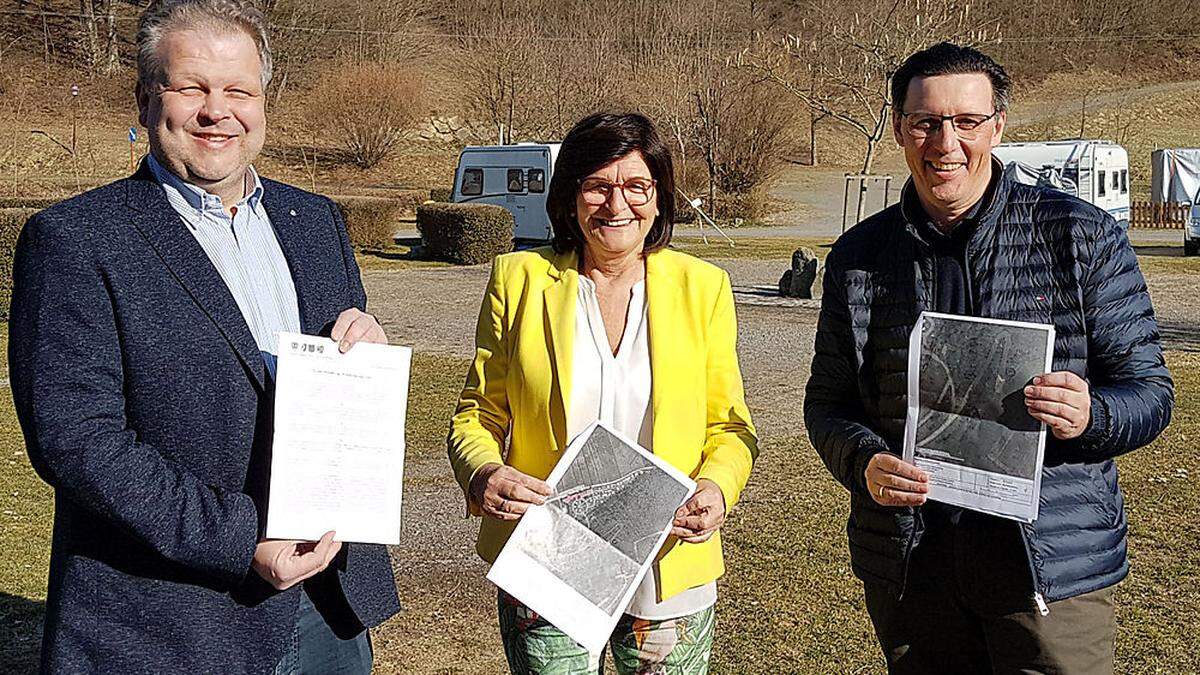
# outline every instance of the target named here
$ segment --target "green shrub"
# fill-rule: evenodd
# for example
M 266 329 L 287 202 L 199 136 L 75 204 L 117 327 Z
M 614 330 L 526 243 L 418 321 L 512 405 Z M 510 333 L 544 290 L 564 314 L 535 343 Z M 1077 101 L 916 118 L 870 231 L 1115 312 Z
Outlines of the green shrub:
M 451 201 L 452 193 L 452 188 L 448 187 L 435 187 L 430 190 L 429 195 L 429 200 L 436 202 L 448 203 Z
M 7 319 L 11 296 L 13 271 L 12 267 L 14 251 L 18 235 L 25 222 L 40 209 L 34 208 L 0 208 L 0 318 Z
M 501 206 L 482 204 L 460 204 L 429 202 L 417 208 L 417 225 L 421 235 L 425 256 L 458 264 L 478 264 L 490 261 L 495 256 L 512 250 L 514 222 L 512 214 Z
M 394 233 L 402 228 L 402 219 L 411 206 L 403 200 L 375 197 L 337 197 L 333 199 L 337 203 L 345 221 L 351 245 L 359 249 L 374 249 L 383 248 L 394 243 Z

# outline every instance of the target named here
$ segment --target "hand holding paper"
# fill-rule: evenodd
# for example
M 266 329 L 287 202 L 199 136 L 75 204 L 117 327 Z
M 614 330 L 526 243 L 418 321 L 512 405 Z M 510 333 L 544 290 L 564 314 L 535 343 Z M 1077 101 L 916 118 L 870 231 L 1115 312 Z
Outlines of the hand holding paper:
M 341 549 L 341 542 L 334 541 L 335 532 L 331 531 L 325 533 L 318 542 L 290 540 L 263 540 L 257 545 L 252 561 L 252 569 L 277 590 L 284 590 L 324 570 Z
M 676 511 L 672 534 L 685 543 L 701 543 L 709 539 L 724 523 L 726 514 L 724 497 L 717 483 L 707 479 L 700 479 L 697 483 L 697 489 L 690 499 Z
M 506 465 L 488 464 L 478 470 L 472 478 L 469 488 L 471 500 L 478 507 L 483 515 L 502 520 L 518 520 L 530 506 L 543 504 L 552 493 L 551 488 L 544 482 Z
M 1033 384 L 1025 388 L 1026 404 L 1031 416 L 1047 425 L 1057 439 L 1068 440 L 1079 436 L 1086 430 L 1090 421 L 1091 397 L 1088 383 L 1077 375 L 1068 371 L 1058 371 L 1033 378 Z
M 338 343 L 339 352 L 345 353 L 358 341 L 377 344 L 388 344 L 388 338 L 374 316 L 363 312 L 355 308 L 350 308 L 341 312 L 331 331 L 331 339 Z
M 865 471 L 866 484 L 873 500 L 883 506 L 918 506 L 925 503 L 929 489 L 929 475 L 913 464 L 906 462 L 892 454 L 887 452 L 880 452 L 871 458 Z

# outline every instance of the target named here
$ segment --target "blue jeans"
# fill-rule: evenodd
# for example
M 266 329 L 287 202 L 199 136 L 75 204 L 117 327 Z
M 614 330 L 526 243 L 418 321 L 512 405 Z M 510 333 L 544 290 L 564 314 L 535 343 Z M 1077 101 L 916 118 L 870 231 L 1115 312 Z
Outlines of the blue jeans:
M 352 639 L 342 640 L 335 635 L 309 598 L 306 591 L 301 590 L 296 624 L 290 645 L 275 669 L 274 675 L 370 675 L 373 657 L 368 631 L 364 630 Z

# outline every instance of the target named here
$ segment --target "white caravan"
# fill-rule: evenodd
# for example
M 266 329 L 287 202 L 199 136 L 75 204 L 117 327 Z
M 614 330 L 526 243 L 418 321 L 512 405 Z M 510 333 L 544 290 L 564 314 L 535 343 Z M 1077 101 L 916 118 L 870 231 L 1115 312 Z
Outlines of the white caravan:
M 1127 228 L 1130 214 L 1129 167 L 1127 152 L 1123 147 L 1110 141 L 1098 140 L 1066 140 L 1042 142 L 1004 143 L 994 149 L 992 153 L 1006 165 L 1014 164 L 1013 171 L 1018 181 L 1033 185 L 1046 185 L 1072 194 L 1109 212 L 1118 222 Z
M 550 223 L 545 209 L 546 194 L 561 143 L 520 143 L 513 145 L 487 146 L 468 146 L 460 153 L 451 200 L 457 203 L 483 203 L 501 206 L 510 211 L 514 218 L 514 239 L 547 241 L 552 235 Z
M 1183 241 L 1185 255 L 1197 255 L 1200 251 L 1200 148 L 1176 148 L 1156 150 L 1152 153 L 1151 162 L 1152 167 L 1151 202 L 1162 204 L 1190 204 L 1190 216 L 1184 228 Z

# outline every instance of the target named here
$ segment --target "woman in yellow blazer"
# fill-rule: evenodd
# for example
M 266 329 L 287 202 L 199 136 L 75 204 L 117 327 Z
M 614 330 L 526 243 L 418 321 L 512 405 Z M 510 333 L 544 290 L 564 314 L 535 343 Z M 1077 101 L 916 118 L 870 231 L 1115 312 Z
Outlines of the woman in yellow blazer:
M 544 481 L 575 434 L 597 419 L 604 419 L 697 481 L 697 492 L 677 513 L 673 531 L 609 642 L 620 672 L 638 672 L 664 666 L 683 672 L 705 672 L 712 643 L 716 580 L 724 571 L 719 529 L 747 482 L 758 443 L 745 402 L 736 352 L 736 320 L 729 276 L 715 266 L 667 248 L 672 233 L 674 183 L 670 152 L 648 119 L 638 114 L 600 113 L 580 121 L 563 140 L 546 202 L 555 235 L 552 247 L 502 255 L 495 260 L 477 324 L 477 349 L 451 425 L 447 448 L 470 513 L 483 516 L 476 550 L 486 561 L 494 561 L 523 512 L 551 493 Z M 510 668 L 515 673 L 596 672 L 596 658 L 502 591 L 499 600 L 500 628 Z

